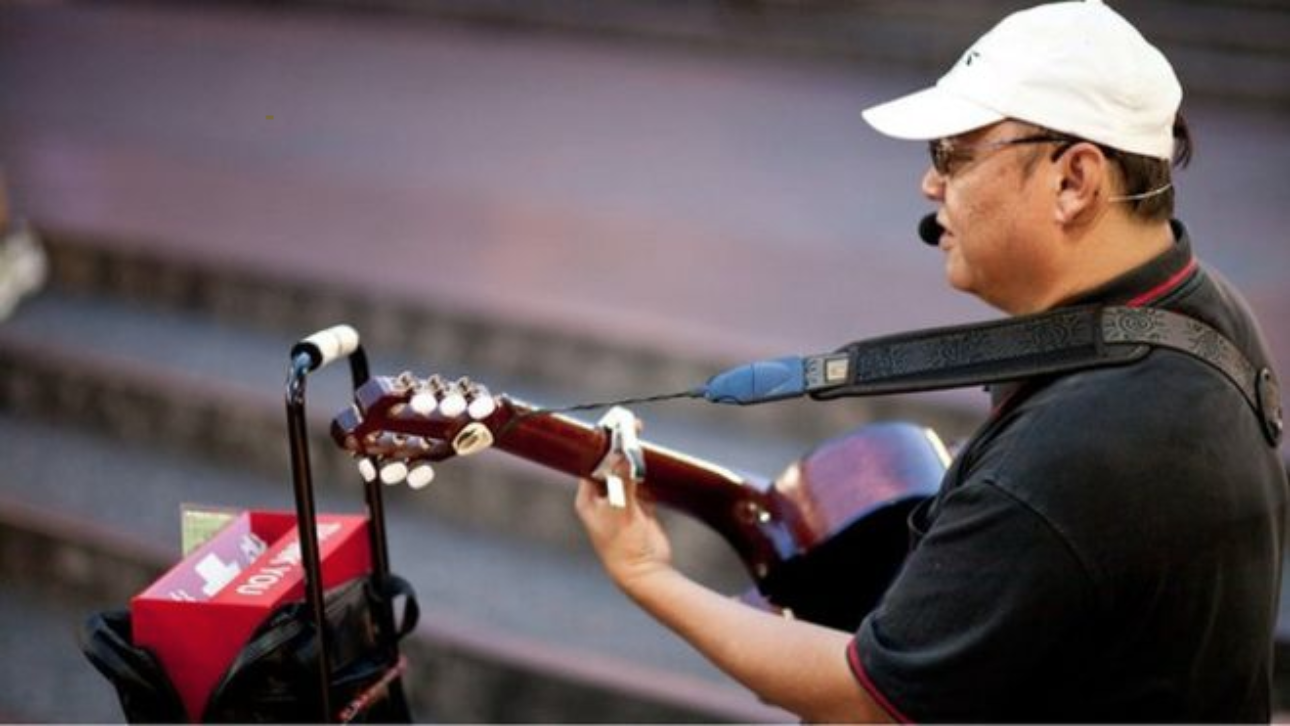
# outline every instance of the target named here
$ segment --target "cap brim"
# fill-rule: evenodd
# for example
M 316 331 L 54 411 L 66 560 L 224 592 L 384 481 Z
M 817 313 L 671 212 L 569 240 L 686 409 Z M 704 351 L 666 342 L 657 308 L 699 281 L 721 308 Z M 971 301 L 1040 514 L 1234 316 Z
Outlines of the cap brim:
M 1000 113 L 948 92 L 939 86 L 934 86 L 864 110 L 861 117 L 881 133 L 898 139 L 927 140 L 955 136 L 1002 121 L 1005 117 Z

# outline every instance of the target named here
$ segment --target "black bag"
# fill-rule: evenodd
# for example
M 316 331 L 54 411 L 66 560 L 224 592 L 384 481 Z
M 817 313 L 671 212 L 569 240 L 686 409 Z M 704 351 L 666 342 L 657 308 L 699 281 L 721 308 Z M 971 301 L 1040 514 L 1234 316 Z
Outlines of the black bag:
M 398 641 L 415 627 L 420 612 L 410 584 L 391 574 L 379 588 L 372 577 L 357 579 L 333 589 L 325 597 L 331 669 L 329 687 L 335 720 L 342 722 L 408 722 L 412 720 L 398 678 L 406 664 L 397 649 Z M 204 722 L 285 722 L 314 721 L 321 708 L 316 682 L 317 644 L 313 624 L 304 601 L 283 606 L 262 625 L 240 653 L 212 694 L 203 716 Z M 404 598 L 403 616 L 393 633 L 382 633 L 376 614 L 400 597 Z
M 83 625 L 80 635 L 81 650 L 100 673 L 107 677 L 117 691 L 126 720 L 133 723 L 174 723 L 188 721 L 182 702 L 161 665 L 149 650 L 132 645 L 131 617 L 127 609 L 94 613 Z
M 390 574 L 379 587 L 374 578 L 358 578 L 326 592 L 327 643 L 332 667 L 329 690 L 331 703 L 336 712 L 330 719 L 342 722 L 411 722 L 411 715 L 398 678 L 405 664 L 397 649 L 398 641 L 415 627 L 420 613 L 414 593 L 406 580 Z M 211 695 L 202 715 L 202 722 L 239 723 L 317 722 L 322 709 L 317 685 L 317 644 L 311 615 L 304 601 L 281 606 L 252 635 Z M 87 620 L 81 634 L 81 648 L 91 662 L 116 688 L 126 720 L 133 723 L 173 723 L 189 721 L 182 703 L 160 663 L 149 650 L 132 645 L 130 616 L 127 610 L 96 613 Z M 391 633 L 381 633 L 379 612 L 403 598 L 402 614 Z

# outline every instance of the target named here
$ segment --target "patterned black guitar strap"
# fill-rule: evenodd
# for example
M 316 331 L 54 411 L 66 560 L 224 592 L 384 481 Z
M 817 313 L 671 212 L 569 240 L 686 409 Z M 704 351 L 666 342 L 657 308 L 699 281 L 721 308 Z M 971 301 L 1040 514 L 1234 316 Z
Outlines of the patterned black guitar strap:
M 915 331 L 855 342 L 829 354 L 813 356 L 805 360 L 806 393 L 817 399 L 913 392 L 987 384 L 1093 368 L 1129 364 L 1143 358 L 1154 346 L 1183 352 L 1214 368 L 1235 385 L 1259 419 L 1269 444 L 1277 445 L 1284 429 L 1277 379 L 1269 368 L 1256 368 L 1230 341 L 1210 326 L 1186 316 L 1159 309 L 1090 305 L 985 323 Z

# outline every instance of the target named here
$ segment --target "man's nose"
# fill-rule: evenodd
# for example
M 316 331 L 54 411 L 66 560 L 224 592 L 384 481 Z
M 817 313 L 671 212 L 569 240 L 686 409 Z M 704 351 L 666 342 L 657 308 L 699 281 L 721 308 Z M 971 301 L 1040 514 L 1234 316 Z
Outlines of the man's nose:
M 929 165 L 921 181 L 921 190 L 925 197 L 933 201 L 942 201 L 944 196 L 945 180 L 943 176 L 933 167 Z

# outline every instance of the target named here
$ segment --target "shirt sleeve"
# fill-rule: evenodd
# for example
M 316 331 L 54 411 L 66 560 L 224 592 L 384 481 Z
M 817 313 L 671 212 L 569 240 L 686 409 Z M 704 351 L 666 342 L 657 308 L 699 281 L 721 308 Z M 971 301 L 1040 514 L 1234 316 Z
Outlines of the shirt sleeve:
M 927 532 L 877 609 L 865 619 L 851 645 L 848 661 L 860 684 L 899 721 L 1007 721 L 1009 714 L 1033 713 L 1031 704 L 1041 697 L 1044 684 L 1054 682 L 1071 642 L 1081 642 L 1094 595 L 1091 578 L 1059 533 L 1043 517 L 990 481 L 968 481 L 946 497 Z

